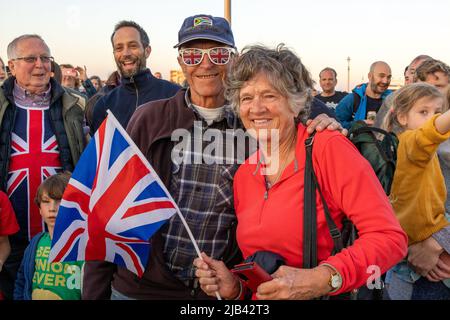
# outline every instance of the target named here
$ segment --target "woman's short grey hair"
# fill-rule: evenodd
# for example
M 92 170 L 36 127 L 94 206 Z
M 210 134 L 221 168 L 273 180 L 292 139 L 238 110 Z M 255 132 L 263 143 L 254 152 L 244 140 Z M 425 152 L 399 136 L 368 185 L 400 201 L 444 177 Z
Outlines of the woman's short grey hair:
M 313 98 L 311 92 L 313 84 L 312 79 L 309 72 L 302 63 L 299 57 L 293 52 L 285 47 L 284 44 L 279 44 L 274 50 L 261 45 L 246 46 L 235 60 L 231 68 L 230 73 L 225 82 L 225 95 L 227 99 L 238 112 L 239 110 L 239 97 L 240 91 L 245 83 L 261 72 L 265 74 L 272 85 L 279 93 L 288 99 L 290 107 L 294 113 L 298 115 L 298 120 L 305 121 L 309 113 L 311 103 Z
M 7 55 L 9 60 L 13 59 L 18 58 L 17 46 L 19 42 L 29 39 L 33 39 L 33 38 L 41 40 L 50 55 L 51 55 L 50 49 L 42 38 L 42 37 L 36 34 L 26 34 L 20 36 L 16 38 L 12 41 L 9 44 L 7 48 Z

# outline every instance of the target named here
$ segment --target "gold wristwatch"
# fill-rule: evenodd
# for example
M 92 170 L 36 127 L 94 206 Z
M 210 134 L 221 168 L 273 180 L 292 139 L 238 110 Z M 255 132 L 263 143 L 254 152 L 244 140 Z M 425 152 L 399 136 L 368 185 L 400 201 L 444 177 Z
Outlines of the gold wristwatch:
M 321 265 L 326 266 L 332 271 L 329 279 L 328 284 L 332 289 L 330 293 L 332 293 L 338 291 L 342 286 L 342 278 L 339 272 L 332 266 L 328 264 L 323 264 Z

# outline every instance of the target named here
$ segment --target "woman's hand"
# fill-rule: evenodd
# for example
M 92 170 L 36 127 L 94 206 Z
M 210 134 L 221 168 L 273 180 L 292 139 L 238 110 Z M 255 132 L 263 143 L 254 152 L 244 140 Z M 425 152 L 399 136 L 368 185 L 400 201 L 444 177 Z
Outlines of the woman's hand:
M 332 273 L 331 269 L 326 266 L 319 266 L 313 269 L 302 269 L 286 266 L 282 266 L 271 276 L 275 279 L 261 284 L 257 290 L 256 297 L 261 300 L 276 300 L 280 299 L 291 300 L 307 300 L 319 297 L 327 294 L 332 290 L 328 283 Z
M 347 136 L 348 132 L 348 130 L 343 128 L 341 124 L 335 119 L 330 117 L 325 114 L 320 114 L 312 120 L 311 119 L 307 120 L 306 124 L 307 126 L 307 132 L 310 134 L 316 130 L 317 131 L 322 131 L 326 129 L 333 131 L 339 130 L 344 136 Z
M 235 299 L 240 292 L 240 287 L 239 278 L 230 272 L 223 262 L 211 258 L 204 253 L 202 253 L 203 260 L 199 258 L 195 259 L 193 264 L 197 269 L 195 273 L 196 277 L 199 278 L 199 282 L 202 290 L 210 296 L 216 296 L 217 291 L 221 297 L 225 299 Z
M 439 244 L 433 237 L 430 237 L 425 240 L 415 244 L 409 246 L 408 251 L 408 262 L 414 269 L 418 273 L 423 276 L 427 276 L 430 271 L 435 268 L 438 262 L 440 254 L 443 252 L 443 248 Z

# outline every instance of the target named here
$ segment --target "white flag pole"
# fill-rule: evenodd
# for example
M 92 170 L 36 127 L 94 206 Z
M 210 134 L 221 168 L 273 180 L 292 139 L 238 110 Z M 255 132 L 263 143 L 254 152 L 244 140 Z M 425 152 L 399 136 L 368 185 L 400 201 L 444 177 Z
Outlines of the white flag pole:
M 193 244 L 199 258 L 203 260 L 203 259 L 201 256 L 201 254 L 198 246 L 194 237 L 186 221 L 180 211 L 178 207 L 176 207 L 177 211 L 177 213 L 186 229 L 191 240 Z M 222 300 L 220 295 L 218 291 L 215 292 L 215 293 L 218 300 Z
M 131 147 L 141 159 L 151 172 L 156 173 L 156 172 L 141 151 L 136 145 L 132 139 L 131 139 L 126 131 L 108 108 L 107 112 L 107 116 L 113 121 L 117 128 L 121 133 Z M 155 174 L 155 178 L 158 182 L 160 186 L 174 204 L 177 213 L 187 231 L 188 235 L 194 246 L 196 252 L 199 258 L 203 260 L 202 256 L 197 243 L 185 219 L 181 213 L 176 203 L 167 189 L 160 179 L 158 175 Z M 220 294 L 216 291 L 215 293 L 218 300 L 222 300 Z

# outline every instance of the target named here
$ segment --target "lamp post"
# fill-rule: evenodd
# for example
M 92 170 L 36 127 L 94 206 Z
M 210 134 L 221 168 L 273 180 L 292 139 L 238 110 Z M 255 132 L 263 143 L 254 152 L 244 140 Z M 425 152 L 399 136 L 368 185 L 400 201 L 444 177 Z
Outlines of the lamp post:
M 347 69 L 347 92 L 350 92 L 350 64 L 351 58 L 349 57 L 347 57 L 348 68 Z
M 224 0 L 224 16 L 225 18 L 229 23 L 231 27 L 231 0 Z

